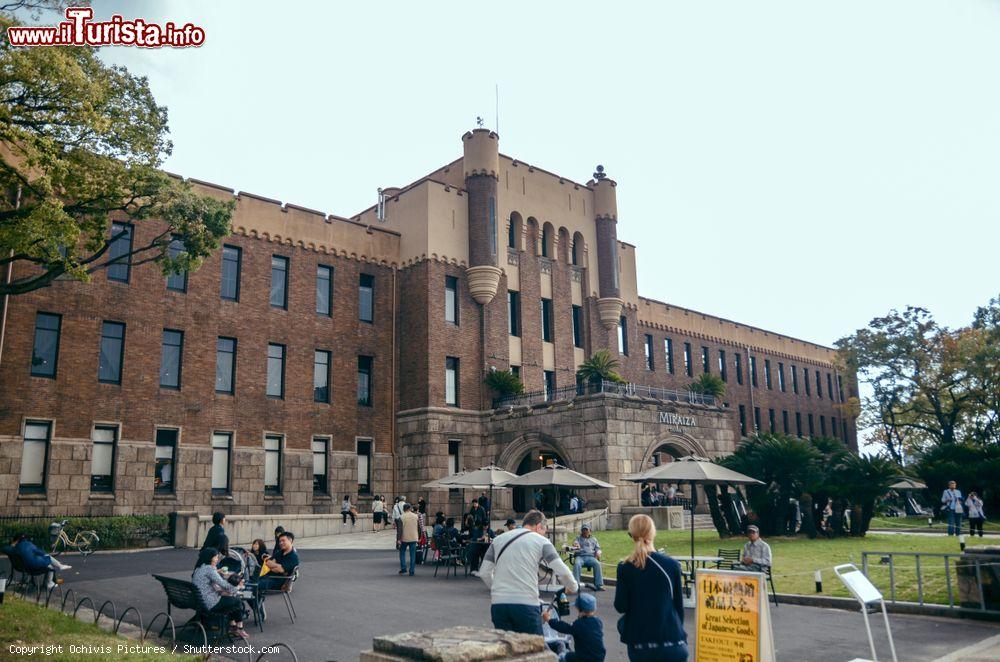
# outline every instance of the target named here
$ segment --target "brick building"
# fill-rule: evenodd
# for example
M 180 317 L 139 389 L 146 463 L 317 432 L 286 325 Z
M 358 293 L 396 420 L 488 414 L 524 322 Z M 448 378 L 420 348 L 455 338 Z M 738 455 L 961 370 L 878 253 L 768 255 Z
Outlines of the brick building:
M 480 129 L 463 135 L 463 156 L 404 188 L 384 190 L 385 202 L 348 219 L 193 181 L 203 193 L 236 200 L 231 237 L 193 273 L 166 278 L 155 265 L 113 267 L 86 284 L 68 281 L 5 302 L 0 350 L 0 500 L 3 512 L 96 514 L 220 509 L 235 513 L 321 513 L 338 511 L 341 495 L 424 494 L 432 504 L 457 508 L 461 494 L 423 490 L 420 485 L 457 470 L 495 462 L 521 473 L 553 459 L 614 483 L 649 464 L 692 453 L 710 456 L 725 454 L 754 429 L 840 437 L 855 449 L 857 430 L 845 402 L 856 395 L 855 375 L 838 373 L 832 349 L 638 296 L 634 246 L 617 240 L 616 183 L 599 172 L 585 185 L 500 154 L 497 134 Z M 602 347 L 618 355 L 629 387 L 594 393 L 575 384 L 577 365 Z M 498 403 L 483 383 L 485 371 L 512 369 L 524 382 L 528 395 Z M 728 387 L 719 402 L 687 397 L 686 386 L 703 371 L 718 374 Z M 117 220 L 113 230 L 134 243 L 158 231 L 154 223 Z M 635 501 L 635 486 L 589 495 L 616 510 Z M 520 492 L 500 496 L 499 506 L 523 510 L 533 495 Z

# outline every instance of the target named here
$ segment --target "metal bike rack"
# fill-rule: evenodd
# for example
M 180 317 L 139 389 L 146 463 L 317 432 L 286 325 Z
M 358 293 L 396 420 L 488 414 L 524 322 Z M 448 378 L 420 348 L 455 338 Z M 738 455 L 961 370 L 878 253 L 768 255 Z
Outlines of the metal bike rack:
M 126 609 L 118 619 L 114 629 L 115 634 L 118 634 L 120 628 L 127 614 L 131 612 L 136 612 L 139 621 L 138 626 L 140 634 L 140 642 L 145 641 L 145 635 L 143 631 L 143 624 L 141 612 L 136 607 L 128 606 Z

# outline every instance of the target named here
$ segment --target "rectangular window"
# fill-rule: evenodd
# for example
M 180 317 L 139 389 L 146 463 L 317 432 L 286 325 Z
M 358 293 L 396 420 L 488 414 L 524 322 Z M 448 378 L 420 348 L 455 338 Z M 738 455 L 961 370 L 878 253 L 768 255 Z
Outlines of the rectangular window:
M 809 376 L 808 369 L 803 366 L 803 380 L 805 388 L 805 392 L 807 397 L 811 396 Z
M 769 360 L 765 358 L 764 365 L 764 371 L 766 388 L 769 390 L 772 390 L 772 382 L 771 365 Z
M 453 475 L 459 473 L 460 469 L 460 440 L 453 439 L 448 441 L 448 471 L 449 475 Z
M 831 373 L 826 373 L 827 389 L 827 393 L 830 400 L 833 401 L 834 397 L 832 381 L 832 377 Z
M 56 378 L 61 328 L 61 315 L 38 312 L 36 316 L 36 320 L 30 374 L 34 376 Z
M 674 374 L 674 367 L 673 346 L 672 339 L 666 337 L 664 342 L 665 350 L 665 356 L 668 374 Z
M 794 364 L 790 366 L 790 371 L 792 382 L 792 389 L 794 394 L 798 394 L 799 392 L 797 372 L 797 368 Z
M 458 303 L 457 296 L 458 280 L 456 277 L 446 276 L 445 281 L 445 321 L 454 325 L 458 324 L 459 317 L 458 314 Z
M 188 275 L 187 271 L 183 271 L 168 275 L 166 281 L 166 286 L 168 290 L 179 292 L 186 292 Z M 185 252 L 183 239 L 174 234 L 168 248 L 168 254 L 171 259 L 175 259 Z
M 222 256 L 222 267 L 220 295 L 223 300 L 239 301 L 241 268 L 241 248 L 224 244 Z
M 212 493 L 217 494 L 228 494 L 230 490 L 230 458 L 232 447 L 232 433 L 224 432 L 215 432 L 212 438 Z
M 778 364 L 778 378 L 779 390 L 782 392 L 786 392 L 786 390 L 784 364 L 780 362 Z
M 814 371 L 815 376 L 816 394 L 818 398 L 822 398 L 822 385 L 821 374 L 818 369 Z
M 107 267 L 107 276 L 109 280 L 129 283 L 130 274 L 133 228 L 131 224 L 115 222 L 111 225 L 110 246 L 108 252 L 108 263 L 114 263 Z
M 719 350 L 719 370 L 720 376 L 723 382 L 728 382 L 727 373 L 726 354 L 724 350 Z
M 230 394 L 234 393 L 237 342 L 235 338 L 217 337 L 215 392 Z
M 736 374 L 737 384 L 741 385 L 743 384 L 742 361 L 740 352 L 736 352 L 734 355 L 735 369 Z
M 555 380 L 555 371 L 544 371 L 544 384 L 545 392 L 544 390 L 545 401 L 551 401 L 555 396 L 554 392 L 556 387 Z
M 740 432 L 741 436 L 747 436 L 747 432 L 746 409 L 744 405 L 740 403 L 739 408 L 739 416 Z
M 508 290 L 508 311 L 509 335 L 516 337 L 521 336 L 521 312 L 519 291 Z
M 628 335 L 627 320 L 625 316 L 621 316 L 619 321 L 618 332 L 619 353 L 624 356 L 628 356 L 629 351 L 628 342 Z
M 372 406 L 372 378 L 373 358 L 369 356 L 358 356 L 358 371 L 357 394 L 357 401 L 359 405 L 366 406 Z
M 652 371 L 654 370 L 654 359 L 653 336 L 649 334 L 645 334 L 645 358 L 647 370 Z
M 773 408 L 769 408 L 768 411 L 769 427 L 772 434 L 777 431 L 776 424 L 775 410 Z
M 181 389 L 181 380 L 184 332 L 178 330 L 164 329 L 162 335 L 160 379 L 160 387 L 165 388 Z
M 517 365 L 511 365 L 510 368 L 511 373 L 520 380 L 521 374 L 521 366 Z
M 809 436 L 811 437 L 815 435 L 814 421 L 814 417 L 812 413 L 807 414 L 808 422 L 808 426 Z
M 93 446 L 91 468 L 91 492 L 114 492 L 114 468 L 119 428 L 115 426 L 95 426 L 92 433 Z
M 708 347 L 702 345 L 702 362 L 703 372 L 707 374 L 710 372 L 710 351 Z
M 445 392 L 445 396 L 446 404 L 452 406 L 458 406 L 459 376 L 459 359 L 454 357 L 446 357 Z
M 831 424 L 831 436 L 836 438 L 839 434 L 839 430 L 837 425 L 837 421 L 836 417 L 831 416 L 830 422 Z
M 583 331 L 582 308 L 581 306 L 572 305 L 572 312 L 573 334 L 574 347 L 581 348 L 583 347 Z
M 331 352 L 322 350 L 315 350 L 314 355 L 314 402 L 330 403 L 330 366 Z
M 283 398 L 284 394 L 285 350 L 285 345 L 269 343 L 267 357 L 267 372 L 266 395 L 270 397 Z
M 102 325 L 99 353 L 99 381 L 105 383 L 120 384 L 122 377 L 125 325 L 121 323 L 104 321 Z
M 273 255 L 271 259 L 271 275 L 270 298 L 270 306 L 287 310 L 288 294 L 288 276 L 289 258 L 280 256 Z
M 541 298 L 542 341 L 547 342 L 552 342 L 554 334 L 553 329 L 553 311 L 551 299 Z
M 754 420 L 755 432 L 758 433 L 762 430 L 761 424 L 761 413 L 759 407 L 754 407 Z
M 280 495 L 282 490 L 282 482 L 281 478 L 282 470 L 282 452 L 283 438 L 278 435 L 266 435 L 264 439 L 265 460 L 264 465 L 264 488 L 265 494 L 272 495 Z
M 845 443 L 849 442 L 847 419 L 841 419 L 842 438 Z
M 844 396 L 843 383 L 842 376 L 838 374 L 837 377 L 837 381 L 839 396 L 839 400 L 842 404 L 844 401 Z M 846 442 L 846 437 L 845 440 Z
M 819 416 L 820 428 L 820 432 L 821 436 L 826 436 L 826 418 L 823 414 Z
M 757 367 L 757 361 L 756 357 L 751 355 L 749 358 L 749 367 L 751 380 L 751 384 L 753 388 L 758 388 Z
M 358 494 L 370 494 L 371 490 L 371 468 L 372 446 L 373 443 L 371 439 L 357 439 L 357 448 Z
M 363 322 L 372 323 L 373 321 L 374 276 L 367 274 L 361 274 L 359 278 L 359 320 Z
M 790 431 L 789 422 L 789 416 L 787 410 L 782 410 L 782 428 L 784 434 L 788 435 Z
M 333 275 L 334 271 L 332 267 L 322 265 L 318 265 L 316 277 L 316 313 L 322 316 L 332 317 L 332 293 Z
M 685 374 L 689 377 L 693 376 L 692 356 L 691 352 L 692 352 L 690 343 L 685 342 L 684 345 L 684 366 Z
M 801 437 L 803 436 L 802 419 L 800 411 L 795 413 L 796 431 L 796 436 Z
M 46 487 L 47 465 L 51 435 L 51 422 L 29 421 L 25 423 L 24 441 L 21 462 L 19 486 L 19 493 L 44 493 Z
M 155 439 L 154 493 L 172 493 L 174 489 L 174 484 L 176 453 L 178 430 L 174 429 L 157 429 Z
M 329 493 L 328 480 L 328 468 L 329 440 L 321 437 L 314 437 L 311 442 L 311 446 L 313 461 L 313 493 L 319 495 L 324 495 Z

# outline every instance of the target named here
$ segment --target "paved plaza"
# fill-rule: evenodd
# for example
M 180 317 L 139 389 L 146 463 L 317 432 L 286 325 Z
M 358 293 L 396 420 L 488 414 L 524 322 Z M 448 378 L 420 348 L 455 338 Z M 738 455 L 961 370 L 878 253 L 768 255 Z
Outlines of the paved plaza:
M 453 625 L 489 626 L 489 594 L 484 584 L 476 578 L 433 578 L 433 566 L 419 567 L 414 578 L 397 576 L 398 556 L 391 550 L 340 549 L 332 550 L 300 548 L 303 571 L 293 596 L 299 617 L 292 625 L 280 599 L 270 598 L 264 634 L 248 627 L 252 643 L 262 645 L 279 641 L 291 644 L 302 661 L 357 660 L 361 650 L 370 648 L 373 636 L 413 630 L 427 630 Z M 189 578 L 195 561 L 196 550 L 169 550 L 134 553 L 98 554 L 84 562 L 74 557 L 74 568 L 67 576 L 67 587 L 92 597 L 99 606 L 106 599 L 114 600 L 120 611 L 128 605 L 137 607 L 147 620 L 167 607 L 163 591 L 150 573 Z M 868 655 L 862 618 L 858 612 L 784 605 L 772 610 L 778 659 L 788 661 L 843 662 Z M 909 616 L 890 616 L 900 661 L 928 662 L 1000 635 L 1000 625 L 978 621 Z M 613 608 L 614 588 L 598 595 L 600 616 L 604 619 L 609 660 L 627 660 L 624 646 L 618 642 Z M 881 626 L 876 631 L 881 653 L 888 659 L 888 649 Z M 690 635 L 693 613 L 689 611 L 686 624 Z M 364 535 L 383 543 L 384 536 Z

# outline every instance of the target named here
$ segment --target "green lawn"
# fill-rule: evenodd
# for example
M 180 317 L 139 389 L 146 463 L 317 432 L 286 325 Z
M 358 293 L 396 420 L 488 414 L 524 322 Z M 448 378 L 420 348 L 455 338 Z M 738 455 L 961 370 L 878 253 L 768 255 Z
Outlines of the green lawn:
M 956 538 L 869 533 L 865 538 L 810 539 L 804 537 L 790 538 L 768 538 L 774 558 L 773 577 L 777 592 L 815 595 L 814 570 L 822 569 L 823 595 L 850 597 L 833 572 L 834 565 L 853 563 L 860 568 L 862 551 L 896 552 L 960 553 Z M 596 535 L 604 551 L 603 560 L 613 566 L 604 568 L 606 576 L 614 576 L 616 563 L 631 551 L 632 543 L 626 531 L 599 531 Z M 947 604 L 946 580 L 942 561 L 933 559 L 924 559 L 921 564 L 924 583 L 924 601 Z M 912 558 L 899 560 L 894 567 L 897 600 L 917 601 L 916 564 Z M 719 548 L 740 549 L 744 541 L 741 537 L 721 541 L 715 531 L 695 531 L 695 554 L 715 556 Z M 658 532 L 655 545 L 669 554 L 686 555 L 690 553 L 690 532 Z M 879 559 L 869 557 L 869 572 L 871 580 L 889 597 L 889 566 L 879 564 Z M 953 589 L 957 586 L 953 563 L 951 571 Z
M 160 660 L 195 661 L 203 658 L 193 656 L 169 655 L 171 646 L 166 646 L 167 654 L 150 653 L 146 654 L 119 652 L 118 646 L 163 646 L 158 642 L 149 642 L 142 644 L 138 641 L 113 635 L 93 624 L 80 621 L 54 610 L 44 608 L 17 598 L 8 592 L 3 605 L 0 605 L 0 660 L 26 659 L 25 655 L 12 651 L 10 646 L 62 646 L 62 651 L 51 650 L 49 657 L 68 662 L 91 662 L 96 659 L 120 659 L 138 662 Z M 105 647 L 108 652 L 104 654 L 81 652 L 71 653 L 70 645 L 79 647 L 88 646 L 95 648 Z M 39 657 L 47 657 L 39 650 L 34 653 Z
M 885 518 L 881 517 L 874 517 L 871 524 L 871 528 L 894 529 L 904 529 L 919 532 L 933 531 L 942 532 L 947 530 L 947 521 L 935 519 L 932 526 L 928 527 L 926 517 Z M 984 532 L 1000 532 L 1000 522 L 986 521 L 983 526 Z M 969 529 L 967 520 L 963 520 L 963 529 L 967 534 Z

